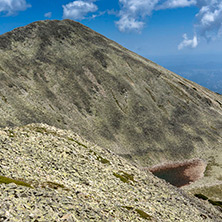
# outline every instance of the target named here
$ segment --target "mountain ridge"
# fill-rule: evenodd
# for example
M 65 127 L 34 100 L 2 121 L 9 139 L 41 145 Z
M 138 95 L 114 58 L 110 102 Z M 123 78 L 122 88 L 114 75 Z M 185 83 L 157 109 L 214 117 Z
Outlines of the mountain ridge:
M 31 123 L 40 122 L 65 129 L 71 129 L 87 139 L 101 146 L 109 149 L 142 167 L 146 167 L 164 162 L 200 158 L 209 163 L 211 168 L 210 173 L 215 179 L 220 178 L 222 137 L 222 96 L 183 78 L 140 56 L 128 50 L 116 43 L 86 27 L 71 20 L 55 21 L 48 20 L 33 23 L 27 26 L 19 28 L 0 36 L 0 127 L 21 126 Z

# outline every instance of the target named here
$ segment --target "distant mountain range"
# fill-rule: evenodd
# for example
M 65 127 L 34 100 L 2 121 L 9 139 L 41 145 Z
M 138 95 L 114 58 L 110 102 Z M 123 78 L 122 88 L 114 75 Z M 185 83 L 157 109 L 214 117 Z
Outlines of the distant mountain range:
M 215 92 L 222 94 L 222 60 L 219 58 L 222 58 L 222 55 L 204 55 L 206 56 L 197 55 L 191 56 L 193 55 L 189 56 L 168 56 L 153 57 L 153 60 L 159 64 L 172 71 L 178 74 L 207 88 Z

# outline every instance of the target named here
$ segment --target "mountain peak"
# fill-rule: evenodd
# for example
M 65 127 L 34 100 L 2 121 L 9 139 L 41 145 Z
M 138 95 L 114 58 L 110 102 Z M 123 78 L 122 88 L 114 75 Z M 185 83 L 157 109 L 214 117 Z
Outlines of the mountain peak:
M 143 167 L 170 161 L 182 161 L 186 159 L 199 158 L 216 166 L 220 165 L 222 133 L 222 97 L 196 84 L 181 77 L 134 53 L 79 23 L 70 20 L 54 21 L 47 20 L 33 23 L 27 26 L 19 28 L 0 36 L 0 126 L 14 126 L 32 123 L 44 123 L 61 128 L 70 129 L 78 133 L 85 138 L 111 150 L 118 154 Z M 212 161 L 214 154 L 219 156 Z M 215 175 L 210 170 L 209 174 Z

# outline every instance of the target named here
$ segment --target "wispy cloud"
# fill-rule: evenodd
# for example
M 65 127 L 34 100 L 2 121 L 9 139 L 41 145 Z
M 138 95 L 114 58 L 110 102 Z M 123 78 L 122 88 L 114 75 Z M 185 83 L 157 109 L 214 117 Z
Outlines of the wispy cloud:
M 32 6 L 25 1 L 27 0 L 0 0 L 0 13 L 2 13 L 7 16 L 10 16 L 15 14 L 20 11 L 24 11 L 28 8 Z
M 156 10 L 166 9 L 173 8 L 179 8 L 188 7 L 194 5 L 196 5 L 197 1 L 198 0 L 168 0 L 162 3 L 162 4 L 160 3 L 156 8 Z M 160 0 L 159 2 L 161 2 Z
M 75 1 L 74 1 L 62 6 L 63 8 L 63 18 L 67 18 L 71 19 L 80 20 L 85 19 L 85 17 L 88 13 L 92 13 L 97 11 L 98 9 L 97 5 L 94 4 L 95 0 L 77 0 Z
M 188 39 L 187 34 L 184 34 L 183 37 L 184 40 L 178 45 L 178 49 L 180 50 L 186 47 L 192 48 L 196 48 L 198 44 L 197 36 L 195 34 L 193 38 L 194 39 Z
M 53 17 L 52 16 L 52 12 L 48 12 L 44 14 L 44 17 L 49 18 Z

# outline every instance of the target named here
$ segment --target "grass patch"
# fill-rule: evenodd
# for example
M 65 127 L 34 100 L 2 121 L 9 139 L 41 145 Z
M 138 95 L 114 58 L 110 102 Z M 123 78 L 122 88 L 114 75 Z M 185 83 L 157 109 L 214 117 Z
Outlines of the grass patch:
M 222 201 L 215 201 L 210 199 L 204 195 L 202 194 L 195 194 L 194 196 L 199 198 L 200 199 L 204 200 L 208 200 L 208 202 L 215 206 L 220 206 L 218 207 L 222 208 Z
M 208 197 L 204 196 L 206 195 L 200 194 L 194 194 L 194 196 L 200 199 L 204 200 L 208 200 Z
M 97 156 L 97 160 L 102 163 L 105 164 L 110 164 L 110 161 L 100 156 Z
M 2 176 L 0 176 L 0 184 L 4 183 L 5 184 L 15 183 L 17 185 L 23 186 L 31 188 L 33 188 L 31 185 L 31 184 L 25 182 L 20 180 L 17 180 Z
M 135 211 L 139 214 L 141 218 L 149 220 L 153 219 L 152 218 L 151 216 L 142 210 L 140 209 L 135 209 Z
M 68 140 L 76 143 L 79 145 L 84 147 L 85 148 L 89 148 L 87 146 L 83 144 L 78 141 L 73 139 L 74 138 L 67 137 Z
M 218 207 L 222 208 L 222 201 L 214 201 L 209 199 L 208 201 L 210 201 L 208 202 L 215 206 L 220 206 Z
M 133 210 L 138 213 L 140 217 L 147 220 L 151 220 L 152 218 L 152 216 L 151 216 L 142 210 L 140 209 L 129 206 L 121 206 L 124 208 L 128 210 Z
M 8 132 L 8 136 L 11 137 L 15 137 L 15 133 L 11 130 L 6 131 Z
M 125 183 L 129 183 L 131 181 L 135 182 L 134 177 L 134 175 L 133 174 L 129 174 L 123 171 L 118 171 L 120 172 L 116 173 L 114 171 L 113 175 L 118 178 L 123 182 Z
M 2 95 L 2 99 L 6 104 L 7 102 L 7 98 L 6 97 Z
M 35 127 L 34 129 L 35 131 L 43 134 L 48 133 L 46 129 L 41 127 Z
M 128 210 L 133 210 L 134 208 L 130 206 L 122 206 L 122 208 L 126 208 Z
M 97 160 L 103 164 L 109 164 L 110 165 L 111 164 L 110 161 L 97 154 L 97 153 L 92 150 L 89 151 L 89 152 L 96 156 L 96 160 Z

